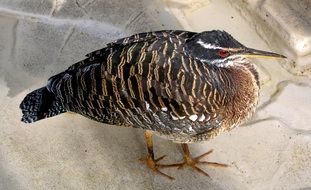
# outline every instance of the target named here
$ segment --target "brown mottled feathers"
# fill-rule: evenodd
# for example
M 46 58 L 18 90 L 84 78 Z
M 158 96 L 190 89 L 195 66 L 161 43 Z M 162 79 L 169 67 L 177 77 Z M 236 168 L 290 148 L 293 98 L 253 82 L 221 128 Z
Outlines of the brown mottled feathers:
M 61 99 L 66 109 L 83 115 L 100 122 L 117 125 L 130 126 L 153 130 L 174 140 L 181 141 L 185 138 L 202 134 L 217 128 L 222 125 L 226 105 L 234 98 L 233 94 L 235 90 L 229 70 L 196 60 L 184 51 L 184 42 L 196 33 L 181 31 L 160 31 L 158 32 L 142 33 L 110 43 L 104 48 L 88 54 L 86 59 L 71 66 L 65 71 L 50 78 L 47 88 Z

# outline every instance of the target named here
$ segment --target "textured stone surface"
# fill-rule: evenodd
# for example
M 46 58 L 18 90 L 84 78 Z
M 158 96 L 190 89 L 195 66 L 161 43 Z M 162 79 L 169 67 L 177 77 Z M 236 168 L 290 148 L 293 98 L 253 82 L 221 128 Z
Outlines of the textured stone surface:
M 219 1 L 193 0 L 169 1 L 151 1 L 146 0 L 134 1 L 69 0 L 41 1 L 30 0 L 16 1 L 4 1 L 0 2 L 0 167 L 0 189 L 162 189 L 311 189 L 311 109 L 310 95 L 311 93 L 310 78 L 297 75 L 297 70 L 301 71 L 302 67 L 298 68 L 288 61 L 282 62 L 271 60 L 254 60 L 260 71 L 262 90 L 259 109 L 253 119 L 248 124 L 203 143 L 189 145 L 194 156 L 214 148 L 214 153 L 209 157 L 211 161 L 228 163 L 231 167 L 225 169 L 208 167 L 201 167 L 210 174 L 211 179 L 187 169 L 182 170 L 168 169 L 162 170 L 177 179 L 173 182 L 152 173 L 141 164 L 137 159 L 147 154 L 142 130 L 103 125 L 74 114 L 65 114 L 28 125 L 19 122 L 21 115 L 18 105 L 27 93 L 45 84 L 48 77 L 61 71 L 77 61 L 83 59 L 84 55 L 115 39 L 132 33 L 169 28 L 182 28 L 198 31 L 216 29 L 222 29 L 227 31 L 244 44 L 251 47 L 266 50 L 271 50 L 291 56 L 295 51 L 295 46 L 274 33 L 267 37 L 263 31 L 268 27 L 260 16 L 245 17 L 252 7 L 267 7 L 272 1 L 248 0 L 248 9 L 235 9 L 236 5 L 223 0 Z M 168 155 L 164 163 L 179 162 L 182 158 L 180 147 L 166 140 L 155 138 L 155 152 L 157 156 Z M 299 1 L 299 4 L 287 3 L 284 9 L 292 5 L 293 10 L 299 10 L 309 1 Z M 300 17 L 309 21 L 310 13 L 300 13 Z M 274 18 L 268 17 L 266 21 L 274 28 Z
M 257 33 L 263 38 L 272 49 L 281 51 L 287 54 L 291 61 L 283 62 L 283 67 L 289 71 L 297 75 L 311 75 L 311 5 L 311 1 L 307 0 L 267 0 L 263 1 L 259 0 L 245 0 L 234 1 L 230 0 L 232 6 L 238 9 L 245 19 L 255 28 Z
M 20 11 L 33 13 L 38 14 L 46 14 L 44 15 L 50 14 L 50 13 L 53 8 L 54 4 L 57 1 L 49 0 L 22 0 L 24 1 L 16 0 L 1 0 L 0 3 L 0 7 L 3 8 L 7 8 L 12 10 L 16 10 Z

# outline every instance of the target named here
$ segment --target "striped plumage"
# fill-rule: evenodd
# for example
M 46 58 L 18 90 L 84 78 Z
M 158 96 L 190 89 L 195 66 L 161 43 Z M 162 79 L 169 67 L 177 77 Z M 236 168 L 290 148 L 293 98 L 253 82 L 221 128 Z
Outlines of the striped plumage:
M 205 140 L 237 125 L 247 118 L 254 111 L 258 98 L 259 85 L 257 71 L 252 64 L 243 59 L 243 64 L 238 62 L 224 66 L 210 63 L 199 56 L 201 50 L 191 43 L 200 38 L 201 33 L 182 31 L 160 31 L 138 34 L 110 43 L 104 48 L 86 55 L 86 59 L 71 66 L 65 71 L 50 78 L 46 87 L 41 89 L 40 94 L 54 94 L 53 101 L 59 107 L 50 111 L 45 106 L 41 106 L 34 115 L 30 110 L 37 106 L 29 105 L 29 94 L 21 104 L 23 115 L 22 121 L 31 122 L 58 114 L 67 111 L 75 112 L 94 120 L 104 123 L 115 125 L 136 127 L 154 131 L 161 135 L 178 142 L 193 142 Z M 229 34 L 223 37 L 232 38 Z
M 186 165 L 207 176 L 210 176 L 196 165 L 203 164 L 221 167 L 225 167 L 229 165 L 214 162 L 200 161 L 213 151 L 209 151 L 193 159 L 186 143 L 207 140 L 223 131 L 231 129 L 247 119 L 254 111 L 258 101 L 259 85 L 258 74 L 253 64 L 246 58 L 256 56 L 265 57 L 286 58 L 282 55 L 245 47 L 225 31 L 210 31 L 198 33 L 183 31 L 158 31 L 138 34 L 112 42 L 102 49 L 88 54 L 86 59 L 71 66 L 65 71 L 50 78 L 47 85 L 28 94 L 20 105 L 23 113 L 22 121 L 28 123 L 69 111 L 78 113 L 99 122 L 115 125 L 135 127 L 145 129 L 145 135 L 148 152 L 147 157 L 141 159 L 151 169 L 161 175 L 171 179 L 175 179 L 159 170 L 164 167 L 182 167 Z M 182 143 L 182 149 L 184 153 L 184 161 L 176 164 L 162 165 L 157 163 L 165 157 L 155 158 L 152 137 L 153 132 L 177 142 Z

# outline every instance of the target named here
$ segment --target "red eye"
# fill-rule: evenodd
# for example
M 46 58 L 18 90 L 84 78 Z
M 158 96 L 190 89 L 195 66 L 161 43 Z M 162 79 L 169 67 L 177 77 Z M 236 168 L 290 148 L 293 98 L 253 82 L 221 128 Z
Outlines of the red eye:
M 228 52 L 230 51 L 225 50 L 220 50 L 219 52 L 219 56 L 223 58 L 227 57 L 227 55 L 228 57 L 230 53 Z

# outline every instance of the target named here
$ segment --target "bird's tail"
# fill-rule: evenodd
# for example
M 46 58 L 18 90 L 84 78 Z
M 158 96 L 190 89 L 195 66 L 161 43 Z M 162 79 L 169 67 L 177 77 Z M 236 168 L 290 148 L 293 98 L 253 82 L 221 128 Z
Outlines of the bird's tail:
M 31 123 L 45 118 L 54 116 L 64 112 L 66 112 L 62 103 L 58 100 L 57 99 L 53 93 L 49 91 L 46 87 L 45 87 L 38 89 L 28 94 L 21 103 L 20 105 L 20 109 L 22 110 L 23 115 L 21 121 L 25 122 L 26 123 Z

